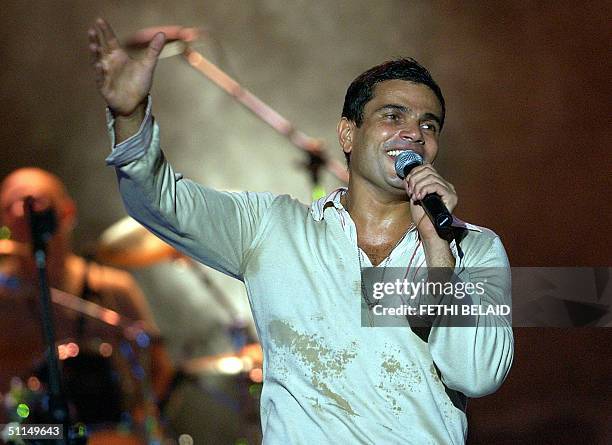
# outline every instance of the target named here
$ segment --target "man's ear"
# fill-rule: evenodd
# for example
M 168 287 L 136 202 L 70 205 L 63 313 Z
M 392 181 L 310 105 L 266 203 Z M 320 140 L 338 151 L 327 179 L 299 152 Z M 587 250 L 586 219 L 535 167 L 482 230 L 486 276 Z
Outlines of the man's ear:
M 77 218 L 77 211 L 75 202 L 71 198 L 67 198 L 62 201 L 57 215 L 58 221 L 58 225 L 60 229 L 66 232 L 70 232 L 76 226 Z
M 337 126 L 337 131 L 339 143 L 342 148 L 344 153 L 348 154 L 351 153 L 353 146 L 353 137 L 355 128 L 355 124 L 351 121 L 346 118 L 347 117 L 342 117 L 339 122 Z

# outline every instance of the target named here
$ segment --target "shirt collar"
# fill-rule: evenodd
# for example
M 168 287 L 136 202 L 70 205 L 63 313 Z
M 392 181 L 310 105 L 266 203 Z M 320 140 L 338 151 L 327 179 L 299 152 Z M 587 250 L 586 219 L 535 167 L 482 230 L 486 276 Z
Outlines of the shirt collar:
M 311 214 L 314 220 L 318 222 L 322 220 L 324 216 L 324 211 L 326 207 L 332 206 L 337 209 L 340 210 L 344 209 L 340 201 L 341 197 L 349 190 L 345 187 L 340 187 L 327 195 L 313 202 L 312 203 L 310 208 Z
M 348 191 L 348 187 L 340 187 L 327 195 L 313 202 L 312 203 L 310 209 L 313 219 L 319 223 L 324 217 L 324 211 L 327 207 L 332 206 L 338 210 L 345 210 L 340 201 L 342 196 Z M 452 226 L 455 227 L 474 231 L 481 232 L 481 228 L 475 225 L 465 222 L 453 215 L 453 219 Z

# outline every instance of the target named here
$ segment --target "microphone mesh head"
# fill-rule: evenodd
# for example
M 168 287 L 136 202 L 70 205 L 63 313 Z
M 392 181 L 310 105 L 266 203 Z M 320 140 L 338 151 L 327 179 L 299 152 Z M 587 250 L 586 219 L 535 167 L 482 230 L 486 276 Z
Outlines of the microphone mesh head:
M 395 158 L 395 169 L 396 173 L 400 178 L 404 179 L 411 170 L 415 167 L 423 164 L 423 159 L 421 155 L 411 150 L 403 151 Z

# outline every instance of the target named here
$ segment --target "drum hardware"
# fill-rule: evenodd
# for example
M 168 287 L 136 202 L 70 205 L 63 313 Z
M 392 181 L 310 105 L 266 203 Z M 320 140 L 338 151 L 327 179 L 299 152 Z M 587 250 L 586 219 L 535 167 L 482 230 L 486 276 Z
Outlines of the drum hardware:
M 195 261 L 179 252 L 171 246 L 158 238 L 131 217 L 125 217 L 112 225 L 103 232 L 100 238 L 95 257 L 100 261 L 117 267 L 140 268 L 150 266 L 163 261 L 178 260 L 191 269 L 194 274 L 209 291 L 218 304 L 229 312 L 231 323 L 228 330 L 235 348 L 237 351 L 248 343 L 247 324 L 243 317 L 234 309 L 229 297 L 225 293 Z
M 60 306 L 95 319 L 117 331 L 122 339 L 115 349 L 103 336 L 91 338 L 86 342 L 67 338 L 57 345 L 58 358 L 62 365 L 62 382 L 70 402 L 71 416 L 85 422 L 76 424 L 73 429 L 81 434 L 86 431 L 89 444 L 113 444 L 123 443 L 136 444 L 149 443 L 158 443 L 163 436 L 162 427 L 159 421 L 159 411 L 150 385 L 148 356 L 146 352 L 154 335 L 144 329 L 140 323 L 135 323 L 113 311 L 58 290 L 51 289 L 52 301 Z M 12 416 L 12 422 L 49 423 L 45 418 L 49 408 L 48 386 L 46 380 L 48 373 L 48 358 L 27 380 L 27 386 L 15 376 L 10 392 L 3 397 L 4 405 Z M 142 390 L 143 408 L 134 418 L 121 407 L 122 392 L 115 382 L 118 370 L 110 361 L 111 357 L 121 358 L 125 368 Z M 23 405 L 29 414 L 21 418 L 15 416 Z
M 158 404 L 160 411 L 173 426 L 177 435 L 187 432 L 201 439 L 208 431 L 201 421 L 190 422 L 184 417 L 194 415 L 182 412 L 192 405 L 197 405 L 197 411 L 203 414 L 215 409 L 220 416 L 225 411 L 226 422 L 228 416 L 241 423 L 246 423 L 251 431 L 247 436 L 260 439 L 258 401 L 263 375 L 262 366 L 263 354 L 258 343 L 248 343 L 247 323 L 234 309 L 227 295 L 197 263 L 181 254 L 172 247 L 155 236 L 132 218 L 126 217 L 115 223 L 102 233 L 96 252 L 96 260 L 115 266 L 133 268 L 145 268 L 164 261 L 178 261 L 184 266 L 189 268 L 217 302 L 228 311 L 231 321 L 228 331 L 237 352 L 199 357 L 181 362 L 177 366 L 177 371 L 170 385 Z M 236 424 L 231 429 L 235 432 Z
M 222 354 L 211 356 L 206 356 L 188 360 L 182 363 L 179 368 L 184 374 L 189 375 L 203 374 L 210 375 L 236 375 L 241 373 L 250 374 L 252 370 L 258 369 L 261 370 L 263 362 L 263 353 L 261 347 L 258 343 L 252 343 L 242 348 L 238 353 Z M 258 383 L 262 381 L 257 378 L 257 371 L 253 376 L 252 380 Z
M 246 345 L 239 352 L 201 357 L 185 361 L 178 366 L 178 371 L 170 389 L 160 408 L 173 427 L 177 435 L 187 433 L 194 438 L 195 443 L 204 442 L 214 427 L 214 439 L 209 443 L 239 443 L 239 438 L 248 438 L 248 443 L 261 443 L 261 436 L 259 414 L 259 396 L 261 391 L 263 355 L 260 345 L 255 343 Z M 195 412 L 200 413 L 195 421 L 188 420 Z
M 195 49 L 197 42 L 206 34 L 205 30 L 198 28 L 187 28 L 179 26 L 160 26 L 143 29 L 133 34 L 125 41 L 126 50 L 137 51 L 146 48 L 151 40 L 158 33 L 163 31 L 166 36 L 166 42 L 159 58 L 166 58 L 180 54 L 196 71 L 205 76 L 233 98 L 280 134 L 286 137 L 290 143 L 311 157 L 315 157 L 322 166 L 343 183 L 348 183 L 348 171 L 343 163 L 328 156 L 325 152 L 322 141 L 308 136 L 298 129 L 289 121 L 240 84 L 217 66 L 211 62 Z
M 97 260 L 110 265 L 123 268 L 143 268 L 160 262 L 183 257 L 180 253 L 168 244 L 162 241 L 129 216 L 113 224 L 101 234 L 95 256 Z
M 62 380 L 64 387 L 69 386 L 70 413 L 72 418 L 85 415 L 89 416 L 98 411 L 106 418 L 102 423 L 92 422 L 87 429 L 83 423 L 74 424 L 71 430 L 83 437 L 89 436 L 88 443 L 114 444 L 118 441 L 110 441 L 109 437 L 114 433 L 121 440 L 129 440 L 135 443 L 143 443 L 135 434 L 138 430 L 152 444 L 161 434 L 161 428 L 157 419 L 158 411 L 152 392 L 148 389 L 148 367 L 146 350 L 157 334 L 147 331 L 141 323 L 133 321 L 111 310 L 56 289 L 50 289 L 52 302 L 58 306 L 99 321 L 101 326 L 107 326 L 116 332 L 123 339 L 118 346 L 114 347 L 106 339 L 113 336 L 97 328 L 95 336 L 85 343 L 81 340 L 66 338 L 57 345 L 58 357 L 64 371 Z M 27 385 L 15 377 L 9 392 L 2 397 L 3 404 L 12 422 L 48 423 L 49 398 L 47 381 L 47 368 L 40 368 L 27 379 Z M 118 426 L 114 432 L 108 430 L 110 412 L 103 412 L 108 409 L 105 400 L 122 400 L 123 393 L 105 394 L 112 392 L 113 385 L 105 384 L 117 371 L 109 361 L 111 357 L 125 357 L 124 362 L 128 364 L 125 368 L 142 389 L 144 400 L 144 408 L 140 417 L 136 419 L 135 428 L 130 426 L 134 422 L 122 413 L 118 404 L 116 410 L 122 418 L 111 424 Z M 108 397 L 87 397 L 87 386 L 83 384 L 82 376 L 88 376 L 96 388 Z M 122 345 L 124 350 L 129 350 L 128 357 L 121 353 Z M 79 400 L 75 406 L 75 396 Z M 17 413 L 25 414 L 22 418 Z

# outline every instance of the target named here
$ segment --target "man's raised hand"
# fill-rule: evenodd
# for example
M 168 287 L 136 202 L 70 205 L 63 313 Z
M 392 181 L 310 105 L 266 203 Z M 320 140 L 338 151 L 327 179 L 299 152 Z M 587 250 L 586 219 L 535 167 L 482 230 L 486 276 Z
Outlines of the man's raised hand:
M 131 58 L 121 46 L 112 29 L 106 21 L 99 17 L 88 31 L 89 47 L 95 72 L 96 84 L 99 91 L 109 107 L 116 116 L 128 117 L 134 113 L 147 96 L 151 88 L 154 70 L 160 53 L 165 43 L 165 35 L 161 32 L 156 34 L 151 41 L 143 58 L 138 60 Z

